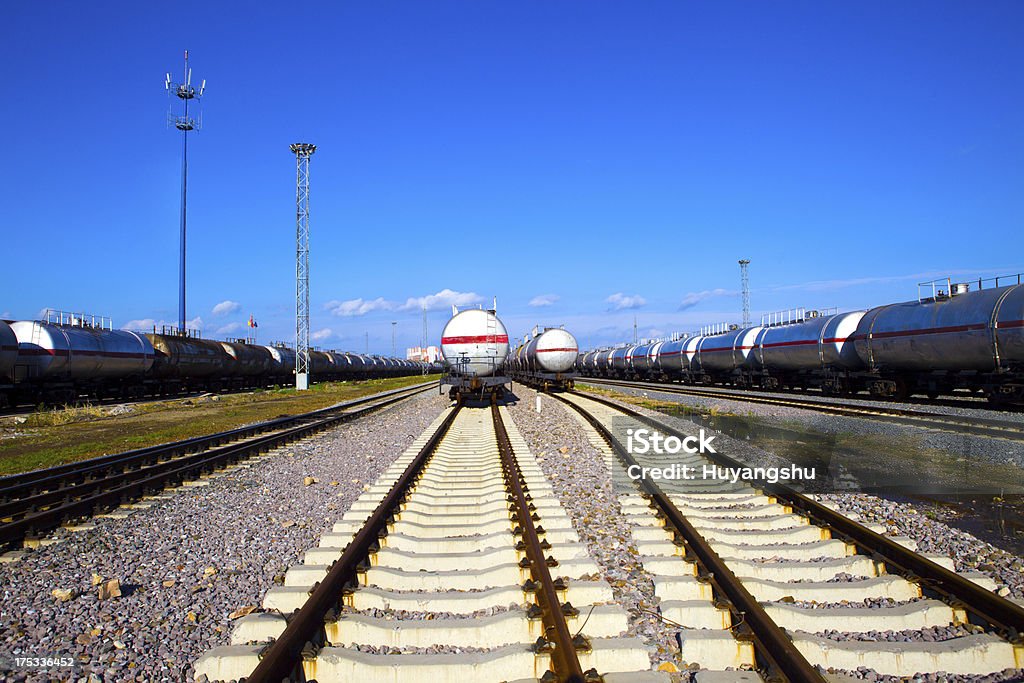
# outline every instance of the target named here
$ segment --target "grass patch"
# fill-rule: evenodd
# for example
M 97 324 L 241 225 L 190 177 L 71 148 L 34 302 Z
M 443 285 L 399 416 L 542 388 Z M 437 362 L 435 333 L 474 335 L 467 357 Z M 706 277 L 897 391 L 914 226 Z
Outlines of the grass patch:
M 279 417 L 303 413 L 367 395 L 438 379 L 438 375 L 429 375 L 350 382 L 331 382 L 314 384 L 310 391 L 302 392 L 287 388 L 140 403 L 132 406 L 130 413 L 111 415 L 111 406 L 87 406 L 34 412 L 18 424 L 17 417 L 6 418 L 0 432 L 0 475 L 18 473 L 227 430 Z

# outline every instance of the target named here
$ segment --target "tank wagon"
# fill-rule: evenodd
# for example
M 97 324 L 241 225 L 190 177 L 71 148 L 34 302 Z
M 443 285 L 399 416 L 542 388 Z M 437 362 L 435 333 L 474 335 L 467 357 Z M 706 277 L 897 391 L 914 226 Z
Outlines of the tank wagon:
M 266 346 L 252 344 L 243 339 L 216 341 L 167 329 L 146 333 L 113 329 L 110 319 L 48 311 L 46 321 L 0 321 L 0 406 L 24 404 L 70 404 L 82 397 L 132 399 L 147 396 L 168 396 L 197 391 L 223 391 L 291 384 L 294 380 L 295 351 L 280 343 Z M 371 363 L 357 354 L 315 350 L 311 352 L 313 376 L 319 381 L 357 379 L 422 374 L 425 364 L 397 359 L 379 359 Z
M 461 312 L 453 305 L 453 316 L 442 330 L 441 349 L 446 373 L 440 382 L 450 387 L 449 396 L 455 401 L 476 394 L 482 399 L 486 393 L 493 401 L 511 380 L 502 373 L 509 350 L 509 343 L 506 328 L 497 316 L 494 309 L 468 309 Z
M 1024 287 L 1019 276 L 972 283 L 924 283 L 919 287 L 931 287 L 915 300 L 880 306 L 864 311 L 843 312 L 796 309 L 764 317 L 758 326 L 721 325 L 677 339 L 589 352 L 578 355 L 577 370 L 586 376 L 683 382 L 689 384 L 721 384 L 768 389 L 819 389 L 828 394 L 847 394 L 865 391 L 877 397 L 904 398 L 914 393 L 934 398 L 960 389 L 983 393 L 994 403 L 1024 402 Z
M 536 327 L 510 355 L 508 365 L 509 374 L 515 381 L 544 390 L 565 390 L 573 388 L 576 375 L 575 366 L 579 351 L 577 342 L 574 336 L 563 328 L 545 328 L 542 332 Z

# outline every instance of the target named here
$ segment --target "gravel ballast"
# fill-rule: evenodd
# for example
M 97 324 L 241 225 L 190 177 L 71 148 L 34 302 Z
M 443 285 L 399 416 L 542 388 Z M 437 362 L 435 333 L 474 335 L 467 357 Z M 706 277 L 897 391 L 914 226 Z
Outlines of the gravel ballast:
M 16 657 L 71 657 L 74 667 L 44 670 L 19 668 L 4 673 L 14 681 L 89 680 L 189 681 L 194 660 L 209 649 L 230 642 L 232 611 L 259 605 L 265 592 L 299 559 L 368 486 L 432 423 L 448 401 L 430 391 L 409 401 L 288 446 L 227 474 L 209 479 L 208 486 L 182 488 L 123 519 L 95 519 L 96 529 L 81 532 L 57 531 L 58 543 L 35 550 L 17 562 L 0 565 L 1 663 L 8 667 Z M 100 600 L 94 580 L 119 580 L 121 596 Z

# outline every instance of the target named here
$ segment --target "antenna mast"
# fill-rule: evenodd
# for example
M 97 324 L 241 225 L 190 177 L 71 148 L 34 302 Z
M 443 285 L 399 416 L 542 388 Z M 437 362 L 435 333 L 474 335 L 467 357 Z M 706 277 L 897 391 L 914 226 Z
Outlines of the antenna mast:
M 182 82 L 172 82 L 169 71 L 165 76 L 165 89 L 169 94 L 173 91 L 174 95 L 182 101 L 183 111 L 181 117 L 168 112 L 168 123 L 173 123 L 176 129 L 182 131 L 183 139 L 180 216 L 180 257 L 179 288 L 179 317 L 178 332 L 184 334 L 186 330 L 186 242 L 187 188 L 187 136 L 189 131 L 201 129 L 201 112 L 198 119 L 189 116 L 189 102 L 194 99 L 198 105 L 204 93 L 206 82 L 204 78 L 198 90 L 191 85 L 191 71 L 188 52 L 185 49 Z
M 296 156 L 296 236 L 297 240 L 296 267 L 296 390 L 308 390 L 310 369 L 309 342 L 309 170 L 310 157 L 316 150 L 316 145 L 305 143 L 294 143 L 289 147 Z
M 750 302 L 749 279 L 748 268 L 750 263 L 750 259 L 742 259 L 738 261 L 740 266 L 741 276 L 742 308 L 742 323 L 745 328 L 751 326 L 750 309 Z

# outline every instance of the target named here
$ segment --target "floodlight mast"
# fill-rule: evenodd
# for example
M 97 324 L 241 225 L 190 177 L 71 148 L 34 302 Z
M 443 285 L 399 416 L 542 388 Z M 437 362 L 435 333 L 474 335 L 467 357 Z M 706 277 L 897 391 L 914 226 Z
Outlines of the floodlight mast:
M 179 314 L 178 329 L 180 334 L 186 334 L 186 229 L 187 207 L 187 149 L 188 131 L 201 129 L 201 114 L 198 120 L 189 115 L 189 102 L 195 98 L 197 105 L 205 90 L 206 82 L 204 78 L 198 93 L 191 85 L 191 72 L 188 51 L 184 50 L 183 78 L 180 83 L 173 82 L 169 71 L 165 77 L 165 89 L 170 93 L 173 87 L 174 95 L 182 101 L 184 111 L 180 117 L 170 113 L 168 119 L 176 129 L 182 131 L 183 139 L 180 219 L 179 295 Z
M 310 157 L 316 150 L 316 145 L 305 143 L 294 143 L 289 147 L 296 156 L 296 286 L 296 390 L 308 390 L 310 369 L 309 340 L 309 168 Z

